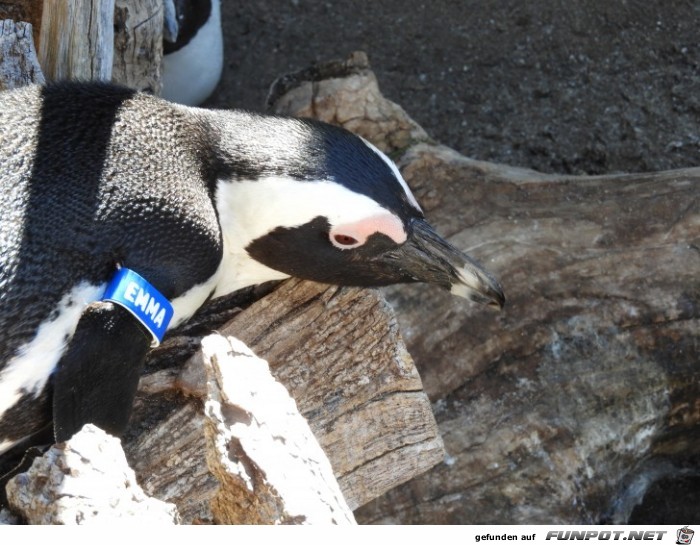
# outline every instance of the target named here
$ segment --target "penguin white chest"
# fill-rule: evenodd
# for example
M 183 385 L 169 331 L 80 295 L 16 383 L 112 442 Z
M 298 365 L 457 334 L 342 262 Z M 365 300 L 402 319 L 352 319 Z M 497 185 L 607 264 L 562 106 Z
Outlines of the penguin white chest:
M 92 285 L 88 283 L 80 283 L 62 298 L 45 321 L 40 324 L 33 339 L 19 348 L 15 356 L 10 359 L 0 373 L 0 418 L 25 395 L 39 396 L 58 363 L 75 331 L 81 315 L 86 306 L 100 298 L 105 289 L 106 285 Z M 11 447 L 13 443 L 4 440 L 0 436 L 0 453 Z
M 83 312 L 88 305 L 101 299 L 105 291 L 106 284 L 94 285 L 82 282 L 69 291 L 39 326 L 33 339 L 21 346 L 0 372 L 0 419 L 25 396 L 39 397 L 73 337 Z M 172 301 L 174 313 L 169 329 L 182 323 L 192 316 L 214 290 L 218 281 L 219 272 L 205 282 L 192 288 Z M 17 443 L 0 436 L 0 455 Z

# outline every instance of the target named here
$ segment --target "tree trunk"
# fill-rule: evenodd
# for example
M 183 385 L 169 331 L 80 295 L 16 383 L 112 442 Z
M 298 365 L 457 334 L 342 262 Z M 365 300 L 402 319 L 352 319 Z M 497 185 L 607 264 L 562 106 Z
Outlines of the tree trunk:
M 114 0 L 52 0 L 44 3 L 39 40 L 39 60 L 45 75 L 49 81 L 66 80 L 96 80 L 111 81 L 114 46 Z

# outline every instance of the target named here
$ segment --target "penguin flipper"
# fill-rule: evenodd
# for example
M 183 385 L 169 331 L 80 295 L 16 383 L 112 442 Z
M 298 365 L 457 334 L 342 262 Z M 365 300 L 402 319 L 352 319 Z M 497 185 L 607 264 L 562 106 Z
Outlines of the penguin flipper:
M 96 302 L 88 306 L 81 317 L 74 335 L 53 376 L 53 410 L 54 434 L 56 442 L 68 440 L 86 424 L 91 423 L 116 436 L 120 436 L 127 427 L 139 379 L 152 339 L 144 328 L 126 309 L 109 302 Z

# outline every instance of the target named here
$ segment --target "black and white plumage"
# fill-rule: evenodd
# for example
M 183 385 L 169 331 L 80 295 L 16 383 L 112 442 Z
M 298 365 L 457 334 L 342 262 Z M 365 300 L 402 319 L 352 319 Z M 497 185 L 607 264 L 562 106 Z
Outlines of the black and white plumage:
M 421 209 L 394 164 L 372 145 L 344 130 L 310 120 L 265 116 L 236 111 L 210 111 L 177 105 L 126 89 L 102 84 L 65 84 L 46 87 L 30 87 L 0 94 L 0 442 L 0 455 L 38 432 L 62 441 L 90 421 L 117 435 L 125 429 L 143 360 L 150 347 L 150 336 L 123 308 L 100 300 L 107 283 L 120 265 L 137 271 L 172 302 L 175 313 L 171 328 L 188 319 L 206 300 L 252 284 L 293 276 L 342 285 L 376 286 L 404 282 L 429 282 L 474 300 L 501 306 L 504 300 L 499 284 L 474 262 L 440 238 L 425 222 Z
M 224 55 L 220 0 L 164 0 L 164 29 L 162 77 L 163 83 L 162 96 L 168 100 L 187 105 L 198 105 L 205 101 L 214 90 L 222 75 Z

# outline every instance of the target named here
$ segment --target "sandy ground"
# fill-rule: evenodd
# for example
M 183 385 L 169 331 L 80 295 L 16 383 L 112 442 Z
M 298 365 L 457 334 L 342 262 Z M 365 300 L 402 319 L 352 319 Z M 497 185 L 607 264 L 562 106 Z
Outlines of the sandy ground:
M 356 48 L 367 52 L 385 95 L 401 104 L 433 137 L 471 157 L 554 172 L 587 174 L 663 170 L 700 164 L 700 41 L 698 37 L 700 2 L 676 0 L 553 0 L 431 1 L 322 2 L 305 0 L 266 0 L 244 3 L 223 0 L 226 58 L 224 78 L 209 105 L 262 109 L 269 84 L 279 75 L 307 67 L 314 62 L 344 57 Z

